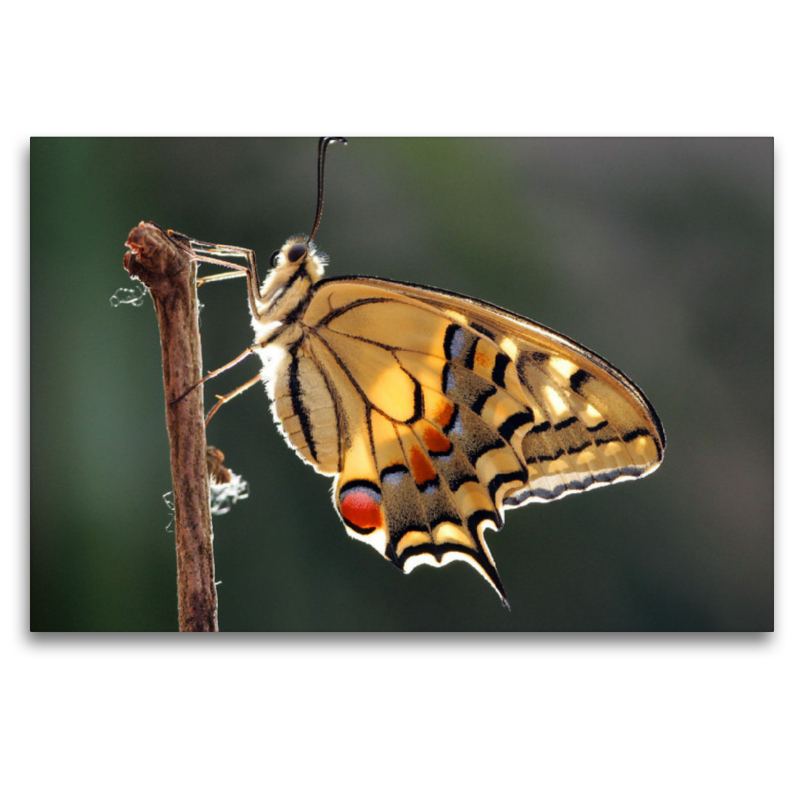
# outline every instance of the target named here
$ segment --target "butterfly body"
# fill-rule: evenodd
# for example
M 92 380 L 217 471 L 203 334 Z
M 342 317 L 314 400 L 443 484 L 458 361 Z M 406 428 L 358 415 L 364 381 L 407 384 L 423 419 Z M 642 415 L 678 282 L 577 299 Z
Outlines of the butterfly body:
M 422 562 L 440 566 L 453 560 L 466 560 L 492 584 L 505 603 L 505 592 L 483 536 L 488 529 L 500 530 L 506 509 L 645 475 L 659 466 L 666 441 L 656 413 L 639 389 L 616 369 L 588 349 L 536 323 L 488 303 L 426 287 L 359 276 L 323 280 L 326 259 L 306 237 L 292 237 L 273 259 L 273 268 L 261 287 L 249 292 L 255 339 L 252 350 L 263 358 L 262 377 L 271 400 L 273 415 L 290 446 L 320 473 L 334 476 L 334 504 L 350 536 L 367 542 L 406 573 Z

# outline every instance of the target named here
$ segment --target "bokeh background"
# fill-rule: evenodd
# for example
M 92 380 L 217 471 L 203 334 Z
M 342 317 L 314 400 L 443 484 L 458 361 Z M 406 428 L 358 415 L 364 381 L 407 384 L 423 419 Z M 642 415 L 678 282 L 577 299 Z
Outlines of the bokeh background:
M 222 631 L 755 631 L 773 628 L 773 139 L 353 139 L 329 152 L 325 216 L 316 241 L 331 257 L 328 275 L 364 274 L 428 284 L 483 298 L 548 325 L 602 354 L 641 386 L 659 412 L 669 440 L 664 464 L 652 477 L 509 512 L 504 529 L 487 537 L 514 611 L 504 611 L 491 587 L 463 562 L 437 570 L 422 566 L 406 577 L 368 547 L 347 537 L 329 499 L 330 480 L 316 474 L 287 448 L 272 421 L 264 391 L 257 386 L 221 410 L 209 427 L 209 440 L 250 484 L 251 496 L 213 523 Z M 132 283 L 121 267 L 127 233 L 143 218 L 205 240 L 251 247 L 259 254 L 262 277 L 270 254 L 291 234 L 310 231 L 315 207 L 316 139 L 160 139 L 34 138 L 31 142 L 31 488 L 30 623 L 33 631 L 168 631 L 177 629 L 174 540 L 163 495 L 171 489 L 158 337 L 152 305 L 111 307 L 110 297 Z M 205 369 L 224 364 L 252 340 L 244 284 L 233 280 L 200 288 Z M 205 398 L 229 391 L 256 373 L 258 363 L 247 361 L 209 386 Z

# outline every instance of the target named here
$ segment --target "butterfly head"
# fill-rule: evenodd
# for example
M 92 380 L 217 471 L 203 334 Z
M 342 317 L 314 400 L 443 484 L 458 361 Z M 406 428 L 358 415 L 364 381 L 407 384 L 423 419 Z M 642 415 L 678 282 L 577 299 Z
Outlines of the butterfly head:
M 315 243 L 303 235 L 297 235 L 289 238 L 280 250 L 275 251 L 271 258 L 272 269 L 268 278 L 278 276 L 285 281 L 295 275 L 308 278 L 312 284 L 321 279 L 327 264 L 327 256 L 316 248 Z

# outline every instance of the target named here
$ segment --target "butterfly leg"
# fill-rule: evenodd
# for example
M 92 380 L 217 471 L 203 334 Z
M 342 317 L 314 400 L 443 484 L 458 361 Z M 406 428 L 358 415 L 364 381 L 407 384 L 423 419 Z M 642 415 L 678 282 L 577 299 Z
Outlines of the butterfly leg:
M 218 400 L 216 404 L 212 407 L 207 416 L 205 422 L 208 426 L 209 421 L 220 407 L 224 404 L 258 383 L 261 379 L 260 373 L 259 374 L 229 394 L 221 396 L 217 396 Z
M 185 397 L 191 392 L 209 380 L 219 375 L 235 366 L 247 357 L 255 352 L 254 347 L 249 347 L 231 361 L 219 368 L 210 372 L 198 382 L 191 386 L 178 397 L 170 403 L 172 404 L 177 402 Z
M 247 277 L 246 273 L 242 272 L 226 272 L 203 277 L 197 279 L 197 286 L 199 287 L 207 283 L 244 277 Z
M 256 262 L 255 252 L 249 249 L 230 245 L 222 245 L 206 242 L 192 238 L 171 229 L 165 232 L 176 245 L 197 260 L 221 266 L 233 271 L 231 277 L 247 276 L 248 282 L 248 293 L 251 310 L 255 316 L 260 313 L 257 302 L 260 297 L 259 280 Z M 225 273 L 198 279 L 198 285 L 212 281 L 228 279 Z M 247 262 L 247 266 L 223 260 L 227 258 L 243 258 Z

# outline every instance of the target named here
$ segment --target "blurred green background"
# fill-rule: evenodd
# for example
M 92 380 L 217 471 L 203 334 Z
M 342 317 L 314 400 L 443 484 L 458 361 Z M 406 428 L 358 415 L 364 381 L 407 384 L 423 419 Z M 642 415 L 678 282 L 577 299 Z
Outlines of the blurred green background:
M 504 610 L 490 586 L 463 562 L 437 570 L 422 566 L 406 577 L 370 548 L 347 537 L 330 501 L 329 483 L 289 451 L 272 421 L 264 391 L 257 386 L 221 410 L 209 426 L 209 440 L 250 484 L 251 496 L 213 524 L 222 631 L 753 631 L 773 628 L 773 139 L 351 139 L 349 147 L 329 151 L 325 216 L 316 242 L 331 258 L 328 275 L 364 274 L 433 285 L 484 299 L 548 325 L 602 354 L 643 388 L 659 413 L 669 438 L 664 465 L 652 477 L 509 512 L 504 529 L 487 537 L 514 611 Z M 34 138 L 31 142 L 31 485 L 30 624 L 33 631 L 168 631 L 177 629 L 174 544 L 163 494 L 171 490 L 158 335 L 152 305 L 111 307 L 116 289 L 133 285 L 121 266 L 127 233 L 142 219 L 206 240 L 254 248 L 264 277 L 270 254 L 291 234 L 310 231 L 315 207 L 316 139 L 166 139 Z M 244 284 L 235 280 L 200 288 L 205 369 L 217 368 L 252 341 Z M 254 359 L 219 378 L 206 390 L 206 401 L 243 383 L 259 368 Z

